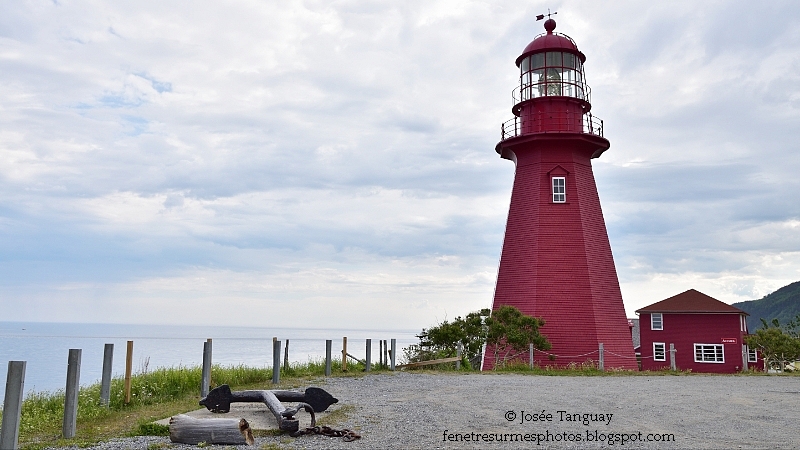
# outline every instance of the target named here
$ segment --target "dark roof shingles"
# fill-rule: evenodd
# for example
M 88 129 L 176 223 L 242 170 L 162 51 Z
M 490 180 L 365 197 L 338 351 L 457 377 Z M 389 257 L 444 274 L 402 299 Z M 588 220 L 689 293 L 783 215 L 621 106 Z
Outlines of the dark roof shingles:
M 635 312 L 640 313 L 711 313 L 746 314 L 746 312 L 715 299 L 694 289 L 691 289 L 682 293 L 642 308 Z

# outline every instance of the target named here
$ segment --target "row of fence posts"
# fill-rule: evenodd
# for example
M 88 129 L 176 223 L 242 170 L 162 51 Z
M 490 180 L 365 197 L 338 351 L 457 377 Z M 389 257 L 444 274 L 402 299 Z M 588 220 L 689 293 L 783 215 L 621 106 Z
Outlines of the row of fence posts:
M 27 361 L 9 361 L 5 391 L 2 422 L 0 426 L 0 449 L 18 449 L 19 428 L 24 390 L 24 383 Z M 64 412 L 62 426 L 62 434 L 65 439 L 75 437 L 80 383 L 80 372 L 82 353 L 82 349 L 69 349 L 65 391 Z M 109 407 L 114 344 L 105 344 L 104 350 L 100 397 L 100 404 Z M 133 341 L 127 341 L 125 385 L 125 404 L 130 402 Z
M 599 342 L 598 355 L 598 369 L 601 371 L 605 371 L 604 364 L 604 344 Z M 676 365 L 675 351 L 674 343 L 670 343 L 669 353 L 670 369 L 674 371 L 677 370 Z M 534 344 L 529 344 L 529 365 L 530 369 L 534 369 Z M 458 369 L 458 362 L 457 367 Z
M 0 449 L 18 449 L 19 428 L 24 390 L 24 381 L 27 361 L 9 361 L 3 408 L 2 422 L 0 426 Z M 80 372 L 82 349 L 69 349 L 62 431 L 63 438 L 71 438 L 75 437 L 80 381 Z M 108 342 L 104 348 L 100 396 L 100 404 L 108 408 L 110 401 L 114 345 Z M 211 383 L 212 353 L 212 339 L 207 339 L 203 347 L 203 359 L 200 392 L 201 397 L 207 397 Z M 124 383 L 124 404 L 131 402 L 131 390 L 133 347 L 133 341 L 127 341 Z M 396 354 L 396 339 L 391 339 L 391 351 L 386 340 L 380 341 L 380 365 L 395 370 Z M 362 361 L 347 352 L 347 338 L 343 337 L 342 370 L 347 370 L 347 357 L 365 363 L 365 371 L 371 371 L 372 339 L 366 339 L 366 359 Z M 273 374 L 272 382 L 277 385 L 280 381 L 282 342 L 273 337 Z M 331 376 L 332 354 L 332 341 L 326 339 L 325 376 Z M 290 340 L 286 340 L 283 362 L 284 370 L 289 369 L 288 349 Z
M 290 340 L 286 339 L 284 347 L 283 342 L 274 337 L 273 340 L 273 351 L 272 384 L 280 384 L 281 360 L 281 354 L 283 354 L 283 363 L 284 371 L 289 369 L 289 360 L 288 353 Z M 379 341 L 379 366 L 388 368 L 394 372 L 396 365 L 396 339 Z M 366 339 L 365 350 L 365 359 L 361 360 L 347 352 L 347 337 L 343 337 L 342 344 L 342 360 L 341 365 L 342 371 L 347 371 L 348 357 L 364 364 L 365 371 L 369 372 L 372 368 L 372 339 Z M 332 340 L 326 340 L 325 361 L 325 376 L 330 376 L 332 368 Z M 204 360 L 204 371 L 205 369 L 205 358 Z M 204 374 L 204 384 L 206 379 Z M 388 348 L 390 343 L 391 349 Z
M 283 358 L 283 370 L 287 371 L 289 367 L 289 339 L 284 342 L 273 336 L 272 384 L 280 384 L 281 360 Z M 211 380 L 212 354 L 212 339 L 208 339 L 204 344 L 201 383 L 201 397 L 208 396 Z M 396 338 L 389 341 L 385 340 L 378 341 L 380 345 L 379 358 L 379 365 L 394 371 L 396 366 Z M 372 365 L 372 339 L 366 339 L 365 353 L 366 352 L 365 360 L 361 360 L 347 352 L 347 337 L 343 337 L 342 348 L 342 370 L 346 372 L 348 357 L 365 364 L 365 371 L 371 371 Z M 325 376 L 330 376 L 332 369 L 332 340 L 326 340 L 325 361 Z M 391 343 L 391 349 L 388 348 Z

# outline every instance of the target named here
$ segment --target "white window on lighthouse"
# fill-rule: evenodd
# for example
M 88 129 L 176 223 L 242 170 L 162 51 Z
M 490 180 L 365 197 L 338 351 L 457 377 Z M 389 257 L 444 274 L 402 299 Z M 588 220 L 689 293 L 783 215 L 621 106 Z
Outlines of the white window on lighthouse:
M 553 203 L 566 203 L 565 184 L 565 177 L 552 177 L 552 185 Z

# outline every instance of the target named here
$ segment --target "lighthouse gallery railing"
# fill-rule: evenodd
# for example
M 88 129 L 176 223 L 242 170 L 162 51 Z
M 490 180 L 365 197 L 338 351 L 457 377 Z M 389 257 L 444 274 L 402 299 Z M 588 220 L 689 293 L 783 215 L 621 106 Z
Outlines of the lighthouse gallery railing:
M 571 133 L 580 132 L 603 137 L 603 121 L 590 113 L 584 114 L 580 114 L 565 112 L 560 113 L 538 113 L 526 120 L 524 127 L 520 117 L 516 117 L 501 124 L 501 140 L 504 140 L 522 135 L 538 133 Z
M 525 84 L 515 87 L 512 92 L 512 105 L 515 109 L 522 102 L 533 99 L 550 96 L 566 96 L 581 99 L 591 104 L 591 89 L 587 84 L 577 81 L 554 81 L 545 79 L 537 83 Z

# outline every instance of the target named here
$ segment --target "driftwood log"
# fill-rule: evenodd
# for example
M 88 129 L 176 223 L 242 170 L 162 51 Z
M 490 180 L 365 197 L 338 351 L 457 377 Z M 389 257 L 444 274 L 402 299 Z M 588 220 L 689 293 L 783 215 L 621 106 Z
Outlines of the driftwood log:
M 170 418 L 170 438 L 172 442 L 196 445 L 201 442 L 212 444 L 237 445 L 253 445 L 254 441 L 253 435 L 248 422 L 244 419 L 199 419 L 181 414 Z

